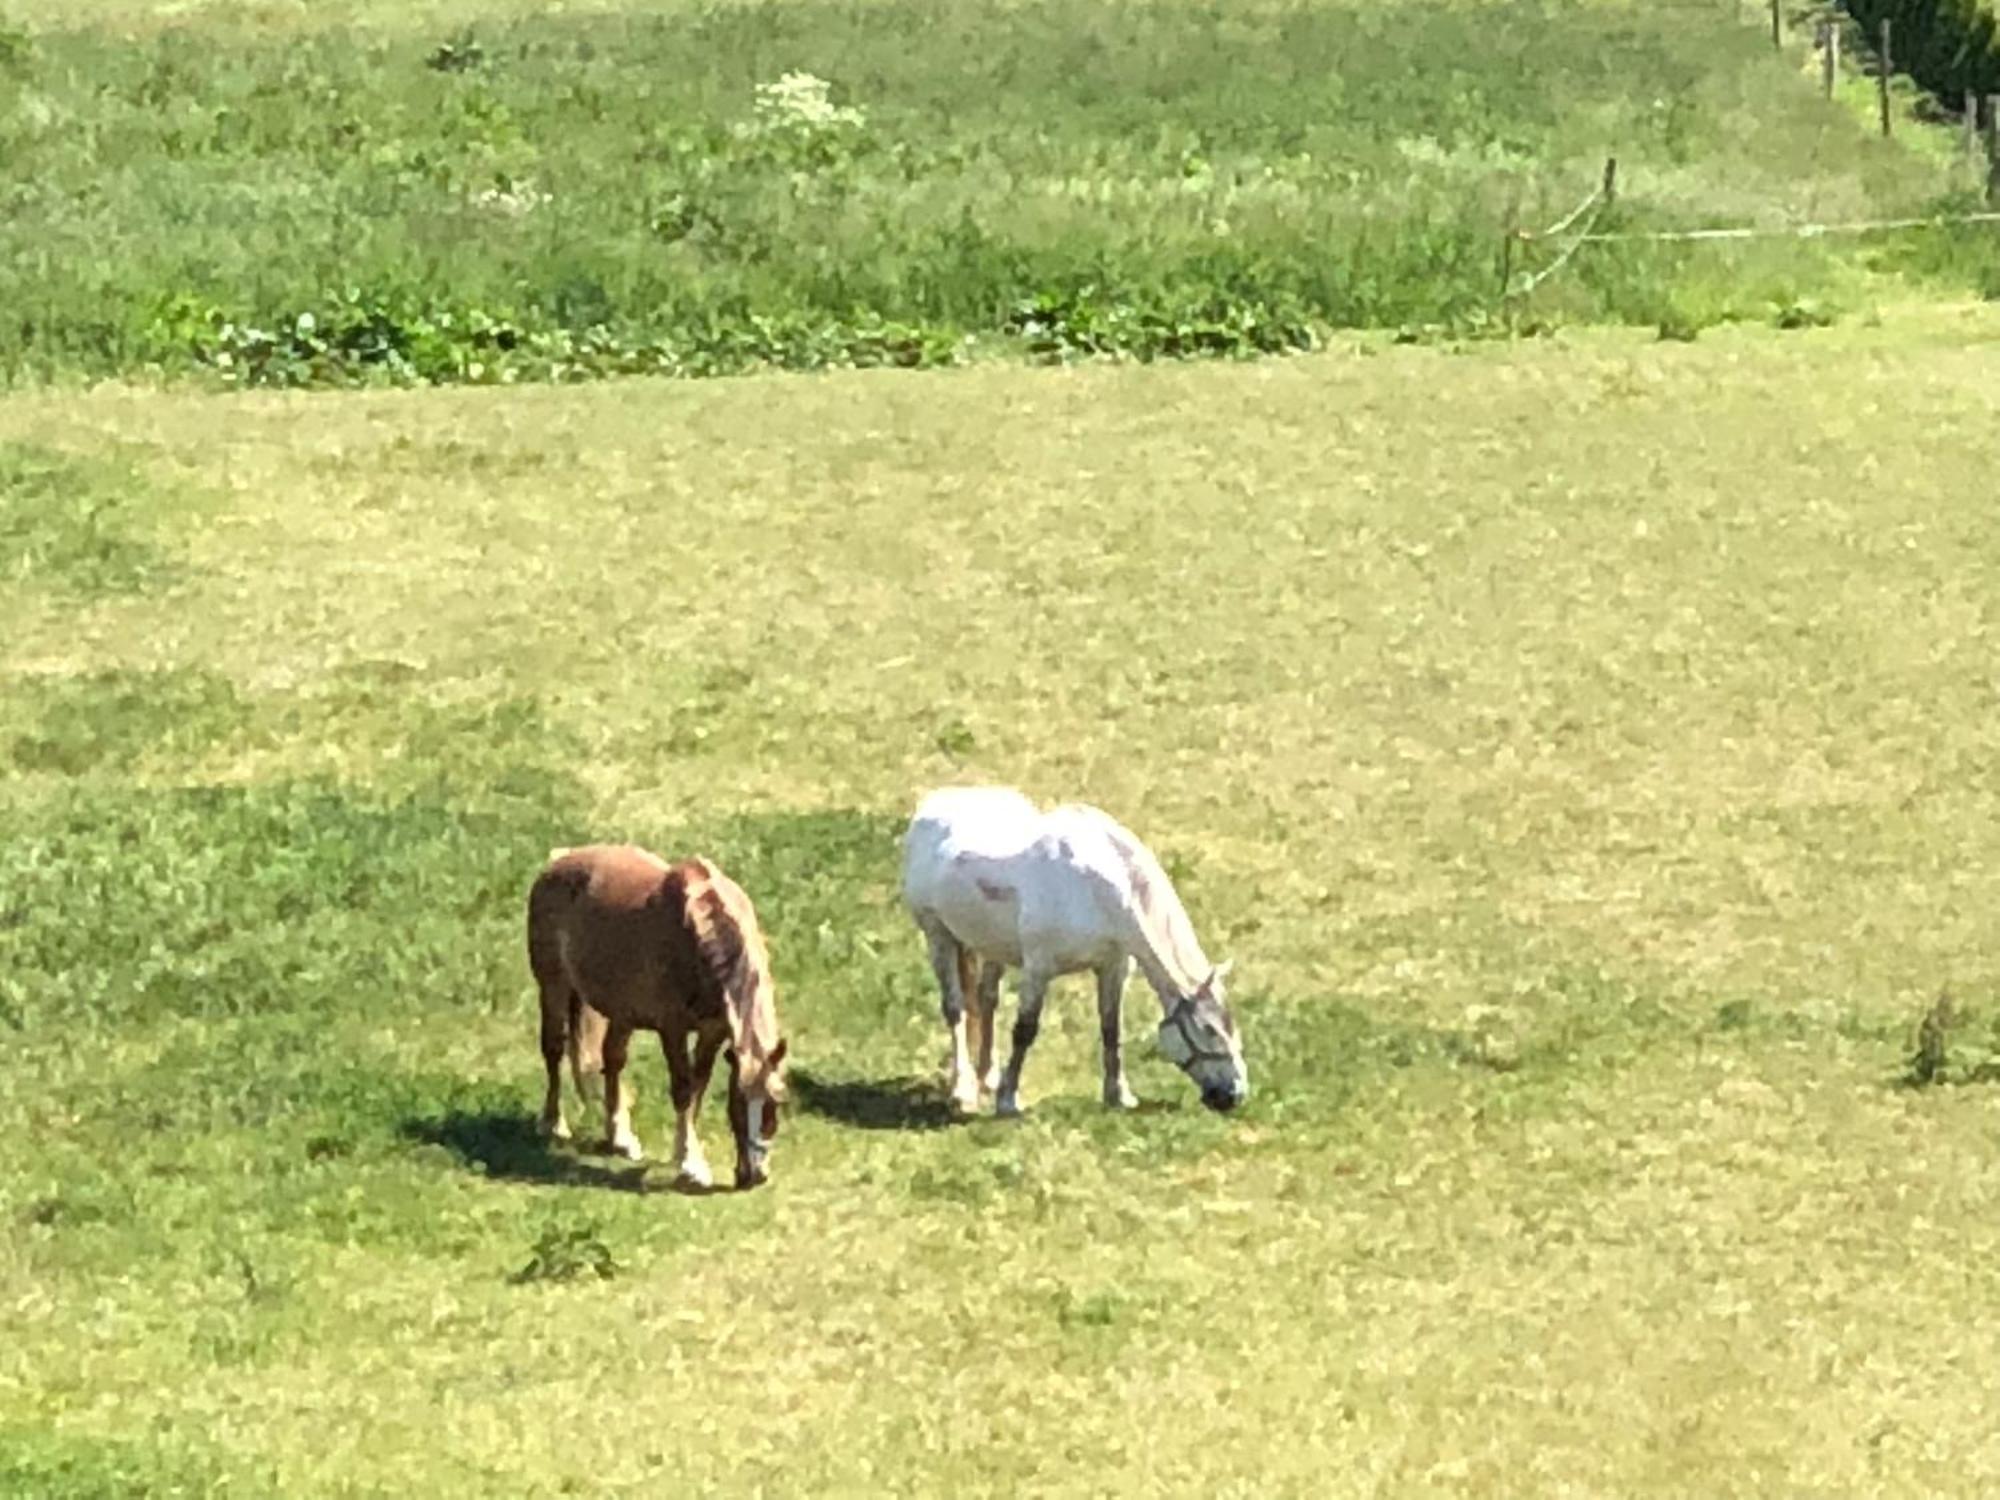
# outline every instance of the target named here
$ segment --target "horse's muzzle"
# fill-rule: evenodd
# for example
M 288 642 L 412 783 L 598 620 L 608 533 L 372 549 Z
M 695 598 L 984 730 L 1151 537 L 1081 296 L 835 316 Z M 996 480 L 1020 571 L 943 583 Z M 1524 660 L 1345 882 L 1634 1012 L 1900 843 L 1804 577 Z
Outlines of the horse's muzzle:
M 1220 1087 L 1204 1089 L 1201 1095 L 1203 1104 L 1210 1109 L 1219 1113 L 1226 1113 L 1232 1111 L 1243 1103 L 1247 1095 L 1247 1089 L 1239 1087 Z

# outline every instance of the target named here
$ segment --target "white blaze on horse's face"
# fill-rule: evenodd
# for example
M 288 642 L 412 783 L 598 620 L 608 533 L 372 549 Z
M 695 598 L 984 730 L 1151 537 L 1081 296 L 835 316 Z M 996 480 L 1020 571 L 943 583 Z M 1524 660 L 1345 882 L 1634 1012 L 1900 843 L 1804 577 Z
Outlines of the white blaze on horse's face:
M 732 1124 L 736 1129 L 738 1151 L 737 1184 L 740 1189 L 757 1186 L 768 1180 L 772 1140 L 776 1137 L 785 1090 L 781 1068 L 786 1045 L 782 1040 L 763 1069 L 759 1070 L 748 1088 L 743 1087 L 732 1052 L 731 1110 Z
M 770 1167 L 770 1141 L 776 1130 L 779 1108 L 760 1087 L 752 1091 L 739 1091 L 735 1113 L 740 1112 L 737 1134 L 738 1158 L 736 1180 L 739 1189 L 757 1186 L 768 1180 Z
M 1200 1090 L 1203 1103 L 1212 1109 L 1228 1112 L 1243 1103 L 1249 1092 L 1248 1072 L 1235 1022 L 1227 1009 L 1222 982 L 1229 966 L 1225 962 L 1196 992 L 1179 1001 L 1159 1027 L 1158 1040 L 1164 1057 L 1188 1074 Z

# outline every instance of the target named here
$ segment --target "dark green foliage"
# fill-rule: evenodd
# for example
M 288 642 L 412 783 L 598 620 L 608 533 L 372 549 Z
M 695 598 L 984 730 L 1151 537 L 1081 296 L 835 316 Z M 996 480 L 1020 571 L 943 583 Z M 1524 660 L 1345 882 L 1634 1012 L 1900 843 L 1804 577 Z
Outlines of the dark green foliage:
M 1135 302 L 1088 285 L 1071 294 L 1046 292 L 1017 304 L 1010 312 L 1007 329 L 1022 336 L 1031 354 L 1057 360 L 1090 355 L 1128 355 L 1140 359 L 1291 352 L 1313 347 L 1316 339 L 1310 312 L 1295 300 L 1232 299 L 1220 292 L 1183 298 L 1176 306 L 1171 301 Z
M 1863 41 L 1873 46 L 1883 19 L 1891 22 L 1891 53 L 1894 67 L 1956 108 L 1962 108 L 1967 94 L 1980 97 L 2000 91 L 2000 40 L 1996 40 L 1996 18 L 1988 0 L 1846 0 L 1846 8 L 1863 29 Z
M 593 378 L 614 374 L 727 375 L 765 367 L 797 369 L 939 366 L 956 362 L 961 342 L 954 330 L 889 322 L 865 311 L 850 318 L 746 313 L 738 322 L 713 316 L 677 326 L 630 318 L 566 328 L 557 312 L 537 308 L 529 314 L 423 303 L 349 289 L 312 310 L 283 312 L 267 326 L 185 297 L 174 299 L 146 331 L 146 357 L 165 364 L 181 359 L 214 372 L 233 385 L 296 388 L 315 385 L 492 383 Z

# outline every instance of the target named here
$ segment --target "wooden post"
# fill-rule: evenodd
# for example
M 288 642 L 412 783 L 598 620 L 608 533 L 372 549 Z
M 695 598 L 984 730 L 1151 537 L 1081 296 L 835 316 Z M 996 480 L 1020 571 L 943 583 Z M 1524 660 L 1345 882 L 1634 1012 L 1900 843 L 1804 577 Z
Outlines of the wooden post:
M 1974 160 L 1979 145 L 1980 99 L 1977 94 L 1968 89 L 1964 96 L 1963 124 L 1964 128 L 1964 153 L 1968 161 Z
M 1985 136 L 1988 165 L 1987 194 L 1989 203 L 2000 201 L 2000 94 L 1989 94 L 1986 99 Z
M 1601 196 L 1607 207 L 1615 200 L 1616 188 L 1616 157 L 1608 157 L 1605 164 L 1601 187 Z
M 1781 24 L 1781 0 L 1771 0 L 1770 6 L 1771 32 L 1774 49 L 1782 48 Z
M 1824 96 L 1829 99 L 1833 98 L 1838 72 L 1841 25 L 1838 17 L 1830 14 L 1824 23 L 1824 48 L 1822 58 L 1823 86 Z
M 1891 31 L 1891 20 L 1885 16 L 1880 22 L 1878 49 L 1879 53 L 1878 86 L 1881 132 L 1886 139 L 1892 132 L 1891 117 L 1890 79 L 1892 70 Z

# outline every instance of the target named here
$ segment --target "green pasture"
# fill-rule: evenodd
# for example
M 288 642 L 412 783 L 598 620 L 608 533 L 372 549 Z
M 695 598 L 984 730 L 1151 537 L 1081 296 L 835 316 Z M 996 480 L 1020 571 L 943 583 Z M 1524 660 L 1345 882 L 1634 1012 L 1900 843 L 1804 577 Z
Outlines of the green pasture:
M 1985 1495 L 1997 1474 L 2000 1091 L 1984 1082 L 2000 1010 L 1993 475 L 2000 460 L 2000 322 L 1986 309 L 1935 309 L 1822 331 L 1579 337 L 1456 354 L 1370 343 L 1295 361 L 364 393 L 29 392 L 0 404 L 0 1492 L 35 1496 L 448 1494 Z M 1128 1005 L 1141 1113 L 1102 1111 L 1088 990 L 1059 987 L 1014 1122 L 945 1123 L 940 1029 L 920 943 L 894 898 L 900 821 L 928 785 L 981 777 L 1106 806 L 1153 842 L 1214 957 L 1232 957 L 1256 1095 L 1238 1117 L 1212 1117 L 1152 1051 L 1144 994 Z M 540 1070 L 522 936 L 524 890 L 548 847 L 593 837 L 712 855 L 751 890 L 770 934 L 797 1090 L 766 1191 L 688 1198 L 645 1169 L 533 1140 Z M 1933 1042 L 1941 1083 L 1907 1087 L 1918 1018 L 1948 988 L 1959 1018 Z M 657 1153 L 669 1122 L 658 1053 L 638 1052 L 639 1130 Z

